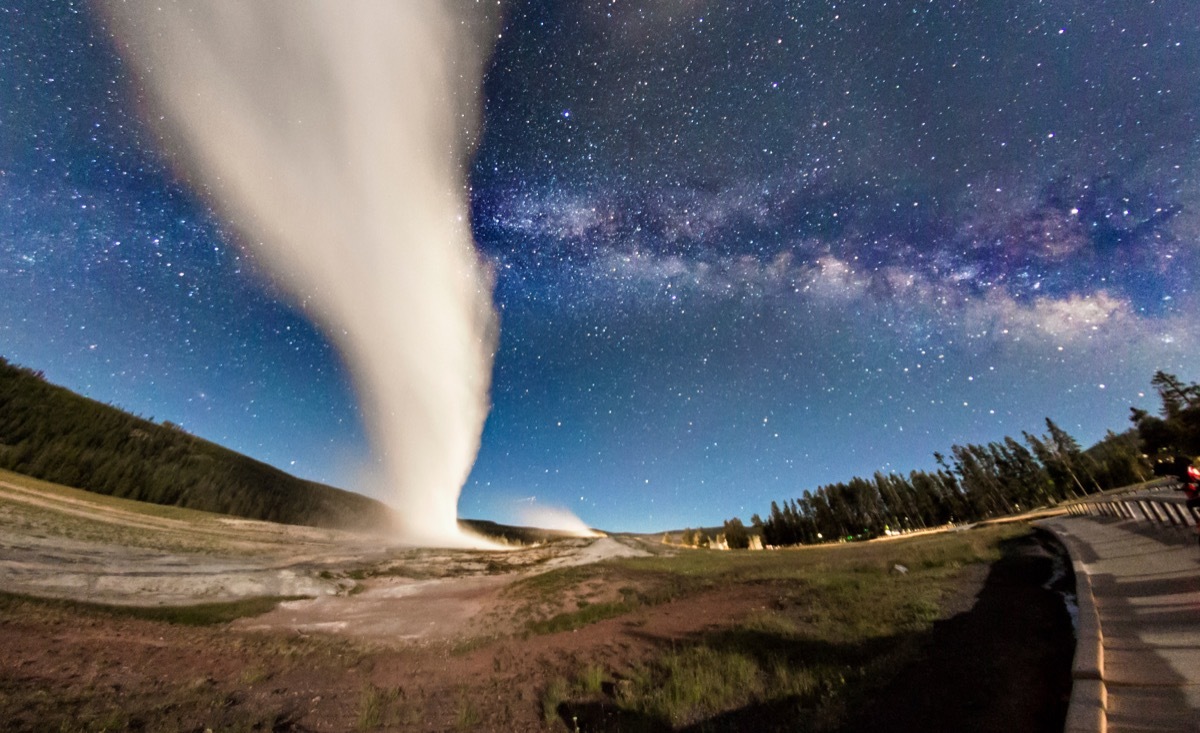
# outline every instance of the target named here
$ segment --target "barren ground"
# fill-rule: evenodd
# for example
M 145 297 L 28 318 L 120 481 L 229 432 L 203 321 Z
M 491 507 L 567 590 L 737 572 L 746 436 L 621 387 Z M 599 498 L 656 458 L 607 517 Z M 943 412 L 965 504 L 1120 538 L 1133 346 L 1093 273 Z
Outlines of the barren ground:
M 744 730 L 832 730 L 859 720 L 891 728 L 905 720 L 935 726 L 944 711 L 916 705 L 905 718 L 903 701 L 935 688 L 939 699 L 952 699 L 955 687 L 978 689 L 966 654 L 949 667 L 929 645 L 988 643 L 987 680 L 1029 709 L 1025 730 L 1060 730 L 1066 695 L 1056 671 L 1029 681 L 1030 668 L 1057 670 L 1070 665 L 1070 632 L 1052 594 L 1039 588 L 1050 562 L 1029 537 L 998 569 L 962 561 L 935 538 L 857 547 L 775 553 L 712 553 L 673 549 L 637 538 L 566 540 L 501 552 L 414 549 L 391 545 L 381 538 L 240 520 L 110 499 L 0 473 L 0 684 L 0 717 L 10 730 L 571 730 Z M 679 715 L 631 701 L 635 685 L 657 686 L 665 661 L 701 648 L 718 655 L 719 665 L 770 653 L 770 665 L 795 665 L 727 706 Z M 269 611 L 209 625 L 189 626 L 181 616 L 148 617 L 142 609 L 264 597 L 290 597 Z M 791 676 L 789 698 L 768 699 L 779 675 Z M 958 711 L 954 729 L 971 729 L 975 707 Z M 863 620 L 845 610 L 855 600 L 876 605 Z M 889 572 L 897 558 L 913 566 L 912 576 Z M 900 618 L 890 626 L 870 615 Z M 897 687 L 919 679 L 921 690 Z M 920 668 L 921 676 L 896 673 Z

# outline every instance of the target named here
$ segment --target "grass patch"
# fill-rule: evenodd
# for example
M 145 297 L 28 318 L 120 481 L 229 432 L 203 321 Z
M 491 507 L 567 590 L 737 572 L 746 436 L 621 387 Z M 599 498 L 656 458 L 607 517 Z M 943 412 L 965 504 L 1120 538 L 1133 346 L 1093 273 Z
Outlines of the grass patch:
M 374 685 L 366 685 L 360 693 L 358 705 L 357 726 L 358 730 L 367 730 L 393 724 L 392 717 L 393 707 L 400 696 L 400 688 L 380 688 Z
M 680 651 L 669 653 L 654 662 L 635 671 L 623 703 L 624 707 L 647 716 L 668 721 L 673 725 L 682 725 L 706 718 L 725 710 L 743 707 L 764 697 L 767 683 L 763 671 L 752 657 L 736 651 L 718 651 L 704 644 Z
M 177 606 L 129 606 L 102 604 L 62 599 L 44 598 L 0 591 L 0 614 L 17 615 L 33 611 L 40 612 L 50 611 L 65 615 L 87 614 L 117 618 L 131 618 L 187 626 L 208 626 L 226 623 L 242 618 L 257 616 L 272 610 L 281 602 L 306 598 L 308 596 L 268 596 L 243 599 L 233 601 Z
M 845 620 L 846 610 L 867 602 L 883 588 L 912 588 L 916 577 L 931 581 L 953 576 L 961 567 L 979 562 L 991 562 L 999 557 L 998 542 L 1025 530 L 1019 526 L 1007 525 L 971 531 L 921 536 L 899 540 L 822 546 L 767 552 L 734 552 L 696 551 L 670 555 L 620 559 L 584 566 L 563 568 L 520 580 L 505 592 L 526 601 L 523 613 L 536 616 L 524 624 L 528 634 L 547 634 L 575 630 L 597 622 L 622 616 L 641 608 L 684 598 L 699 592 L 747 583 L 793 583 L 830 599 L 817 613 Z M 576 597 L 576 592 L 592 583 L 626 582 L 619 601 L 592 602 Z M 936 614 L 936 594 L 909 608 L 906 616 L 910 626 L 929 622 Z M 870 635 L 875 620 L 864 616 L 851 633 Z M 890 572 L 896 564 L 909 568 L 912 574 L 900 577 Z M 796 587 L 784 593 L 794 597 Z
M 639 608 L 668 602 L 689 592 L 686 585 L 676 582 L 668 575 L 662 574 L 651 582 L 651 587 L 643 592 L 628 585 L 619 589 L 622 601 L 592 602 L 580 599 L 575 601 L 575 610 L 561 612 L 547 618 L 530 620 L 525 624 L 526 632 L 534 634 L 547 634 L 575 630 L 597 622 L 625 615 Z
M 519 581 L 508 588 L 505 594 L 522 598 L 526 603 L 519 613 L 535 617 L 525 622 L 526 633 L 546 634 L 579 629 L 597 622 L 625 615 L 639 608 L 661 604 L 703 589 L 715 587 L 716 581 L 710 578 L 692 576 L 668 565 L 661 567 L 627 567 L 617 560 L 583 566 L 559 569 Z M 615 586 L 621 600 L 592 600 L 581 596 L 589 592 L 589 588 Z
M 356 729 L 363 730 L 404 728 L 421 725 L 423 719 L 422 711 L 417 702 L 409 698 L 402 687 L 380 687 L 368 683 L 363 688 L 359 696 L 356 720 Z
M 588 666 L 581 672 L 576 681 L 577 689 L 584 694 L 597 694 L 601 692 L 603 683 L 606 680 L 607 676 L 602 668 L 594 664 Z
M 497 641 L 497 637 L 490 635 L 480 635 L 459 639 L 450 648 L 450 653 L 455 656 L 461 656 L 469 654 L 487 646 Z
M 526 623 L 526 630 L 534 634 L 547 634 L 575 630 L 603 620 L 617 617 L 625 614 L 636 608 L 636 604 L 625 601 L 617 602 L 589 604 L 575 611 L 561 613 L 544 620 L 533 620 Z
M 551 724 L 558 719 L 558 709 L 561 704 L 571 699 L 574 693 L 569 683 L 564 678 L 556 677 L 549 682 L 541 698 L 542 706 L 542 715 L 544 723 Z
M 590 563 L 592 564 L 561 568 L 527 577 L 512 584 L 504 593 L 509 596 L 514 596 L 533 601 L 553 601 L 586 582 L 602 578 L 607 574 L 608 563 Z
M 998 560 L 1002 541 L 1029 531 L 1019 524 L 896 540 L 755 553 L 691 552 L 668 556 L 623 559 L 610 562 L 604 572 L 632 583 L 621 602 L 589 604 L 527 625 L 534 633 L 568 630 L 670 599 L 681 599 L 713 587 L 734 595 L 750 585 L 774 598 L 769 607 L 725 628 L 702 634 L 630 669 L 624 677 L 606 686 L 602 669 L 584 667 L 571 682 L 559 678 L 548 685 L 542 699 L 543 716 L 549 721 L 602 705 L 636 728 L 703 726 L 711 722 L 722 730 L 759 727 L 756 716 L 787 723 L 796 730 L 834 731 L 848 709 L 872 687 L 893 676 L 918 653 L 920 637 L 943 615 L 942 601 L 966 565 Z M 539 587 L 568 594 L 582 580 L 579 573 L 540 580 Z M 908 573 L 894 572 L 894 565 L 906 566 Z
M 254 685 L 264 681 L 270 678 L 271 674 L 266 668 L 258 665 L 246 667 L 238 677 L 243 685 Z
M 455 710 L 455 725 L 458 730 L 468 731 L 477 729 L 482 721 L 482 717 L 478 709 L 469 696 L 467 690 L 464 689 L 459 692 Z
M 590 664 L 585 667 L 570 681 L 562 677 L 556 677 L 549 682 L 541 697 L 542 715 L 544 721 L 553 727 L 556 721 L 561 721 L 560 706 L 566 703 L 583 699 L 595 700 L 601 697 L 605 683 L 611 678 L 602 667 L 594 664 Z

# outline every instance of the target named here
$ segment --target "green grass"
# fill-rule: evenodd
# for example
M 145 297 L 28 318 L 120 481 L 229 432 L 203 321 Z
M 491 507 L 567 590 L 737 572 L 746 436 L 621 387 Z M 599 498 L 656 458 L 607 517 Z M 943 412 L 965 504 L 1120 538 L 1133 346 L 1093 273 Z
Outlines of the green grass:
M 566 567 L 527 577 L 514 583 L 505 591 L 506 595 L 537 601 L 550 600 L 559 596 L 585 582 L 601 578 L 609 566 L 603 563 Z
M 374 685 L 366 685 L 360 694 L 358 707 L 357 724 L 358 730 L 369 730 L 392 724 L 393 707 L 399 698 L 401 692 L 399 688 L 380 688 Z
M 477 707 L 469 695 L 469 689 L 464 687 L 459 690 L 455 710 L 455 726 L 457 730 L 468 731 L 476 730 L 482 721 L 482 717 Z
M 567 680 L 557 676 L 549 682 L 541 697 L 543 721 L 550 725 L 558 719 L 558 709 L 559 705 L 569 700 L 577 694 L 571 687 Z
M 373 684 L 366 684 L 359 695 L 356 720 L 356 728 L 361 731 L 379 729 L 407 729 L 423 727 L 424 715 L 419 702 L 408 695 L 402 687 L 379 687 Z M 460 694 L 460 709 L 462 699 Z M 461 714 L 456 708 L 456 714 Z
M 534 589 L 566 595 L 599 574 L 621 577 L 640 589 L 618 602 L 588 604 L 527 625 L 535 633 L 565 630 L 672 599 L 686 600 L 699 591 L 719 588 L 733 595 L 743 588 L 769 589 L 773 602 L 766 608 L 726 627 L 674 644 L 660 655 L 623 671 L 608 687 L 606 672 L 592 665 L 580 670 L 572 683 L 560 678 L 546 687 L 541 703 L 546 721 L 557 720 L 561 705 L 599 700 L 649 727 L 696 725 L 731 711 L 769 710 L 771 715 L 797 720 L 797 729 L 814 731 L 834 729 L 849 705 L 872 685 L 895 674 L 917 652 L 918 640 L 942 614 L 942 600 L 966 565 L 999 559 L 1001 541 L 1030 530 L 1018 524 L 888 541 L 768 552 L 689 552 L 671 556 L 623 559 L 592 568 L 573 568 L 554 577 L 537 579 Z M 897 564 L 908 567 L 906 575 L 892 570 Z M 606 698 L 601 691 L 606 688 L 615 691 Z
M 175 606 L 128 606 L 92 603 L 80 601 L 37 597 L 0 591 L 0 615 L 18 615 L 24 613 L 57 613 L 66 615 L 87 614 L 118 618 L 131 618 L 187 626 L 208 626 L 227 623 L 240 618 L 257 616 L 272 610 L 281 602 L 306 598 L 305 596 L 265 596 L 222 602 Z
M 922 536 L 884 542 L 835 545 L 766 552 L 737 551 L 733 552 L 702 551 L 638 558 L 627 558 L 601 563 L 559 569 L 517 581 L 506 592 L 526 602 L 522 614 L 535 616 L 524 623 L 527 633 L 546 634 L 570 631 L 648 607 L 733 584 L 762 582 L 807 584 L 843 604 L 863 602 L 863 594 L 877 583 L 891 584 L 905 577 L 944 578 L 966 565 L 996 560 L 999 539 L 1023 530 L 1020 526 L 999 526 L 967 532 Z M 592 582 L 624 583 L 621 600 L 592 602 L 576 597 Z M 936 598 L 917 601 L 906 613 L 912 624 L 929 619 L 936 608 Z M 915 575 L 894 576 L 891 570 L 896 564 L 907 566 Z M 786 591 L 794 595 L 796 587 Z
M 589 604 L 575 611 L 560 613 L 543 620 L 532 620 L 526 623 L 526 630 L 534 634 L 547 634 L 575 630 L 597 622 L 621 616 L 635 609 L 640 604 L 624 601 L 616 602 Z
M 674 725 L 684 724 L 711 716 L 722 711 L 742 707 L 765 697 L 769 680 L 754 658 L 741 652 L 714 649 L 706 645 L 697 645 L 678 652 L 668 653 L 653 663 L 637 670 L 631 678 L 633 683 L 626 705 L 635 711 L 669 721 Z
M 577 687 L 583 694 L 596 694 L 601 692 L 603 683 L 607 677 L 604 670 L 598 666 L 593 664 L 587 666 L 579 675 L 576 681 Z

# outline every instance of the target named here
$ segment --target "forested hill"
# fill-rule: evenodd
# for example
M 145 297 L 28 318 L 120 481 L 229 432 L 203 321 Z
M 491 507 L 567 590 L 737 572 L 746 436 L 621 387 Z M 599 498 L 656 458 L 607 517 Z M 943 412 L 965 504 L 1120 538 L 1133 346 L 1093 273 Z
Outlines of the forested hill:
M 296 478 L 275 468 L 189 434 L 169 423 L 158 424 L 84 397 L 45 381 L 40 373 L 13 365 L 0 357 L 0 468 L 53 482 L 113 496 L 284 523 L 326 527 L 370 529 L 384 526 L 391 510 L 382 503 L 351 492 Z

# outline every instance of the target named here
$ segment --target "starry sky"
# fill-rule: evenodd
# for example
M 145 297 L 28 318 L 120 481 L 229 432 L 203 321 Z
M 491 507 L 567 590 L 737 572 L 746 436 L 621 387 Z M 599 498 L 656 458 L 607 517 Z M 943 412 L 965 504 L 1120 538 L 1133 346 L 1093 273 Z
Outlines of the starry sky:
M 1129 406 L 1156 409 L 1148 378 L 1159 368 L 1198 380 L 1200 206 L 1200 5 L 1190 0 L 826 1 L 623 0 L 610 2 L 512 1 L 485 80 L 484 133 L 470 175 L 473 228 L 480 253 L 494 266 L 501 335 L 481 452 L 460 501 L 461 515 L 511 522 L 530 503 L 568 508 L 594 527 L 638 531 L 714 524 L 856 474 L 933 467 L 932 452 L 1041 429 L 1048 415 L 1086 444 L 1127 427 Z M 155 133 L 140 120 L 140 96 L 86 4 L 0 1 L 0 354 L 86 395 L 189 430 L 305 477 L 355 490 L 372 460 L 347 370 L 328 341 L 237 246 L 235 236 L 173 174 Z

